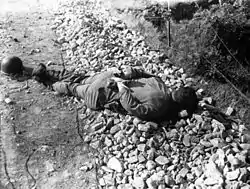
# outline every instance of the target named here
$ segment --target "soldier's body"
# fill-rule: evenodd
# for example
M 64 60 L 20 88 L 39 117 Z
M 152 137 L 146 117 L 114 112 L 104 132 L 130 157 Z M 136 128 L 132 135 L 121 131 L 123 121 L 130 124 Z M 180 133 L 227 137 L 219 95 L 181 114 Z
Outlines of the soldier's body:
M 41 66 L 33 70 L 33 74 L 38 81 L 51 85 L 52 89 L 60 93 L 77 96 L 83 99 L 88 107 L 94 110 L 98 110 L 106 108 L 116 111 L 118 109 L 129 114 L 136 116 L 144 120 L 159 121 L 168 120 L 172 120 L 176 121 L 178 114 L 181 110 L 186 110 L 190 116 L 195 111 L 198 101 L 194 90 L 191 87 L 181 88 L 177 91 L 171 92 L 165 84 L 159 77 L 151 75 L 140 68 L 125 67 L 122 71 L 114 70 L 107 71 L 90 76 L 82 74 L 76 74 L 68 72 L 64 70 L 63 72 L 49 71 L 45 67 Z

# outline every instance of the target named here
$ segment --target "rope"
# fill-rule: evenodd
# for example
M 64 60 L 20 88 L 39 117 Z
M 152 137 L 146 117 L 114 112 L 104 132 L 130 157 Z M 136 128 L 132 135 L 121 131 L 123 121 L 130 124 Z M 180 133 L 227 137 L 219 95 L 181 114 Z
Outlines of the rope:
M 237 88 L 228 78 L 215 67 L 211 62 L 212 61 L 210 61 L 205 57 L 203 56 L 210 65 L 223 77 L 226 81 L 227 82 L 231 85 L 231 87 L 237 91 L 249 104 L 250 106 L 250 99 Z
M 1 151 L 2 149 L 3 161 L 4 171 L 7 179 L 11 187 L 11 189 L 16 189 L 15 186 L 10 177 L 8 171 L 7 159 L 5 150 L 4 150 L 2 146 Z
M 211 66 L 212 67 L 216 70 L 215 71 L 223 77 L 227 83 L 229 83 L 231 87 L 239 93 L 242 97 L 243 98 L 247 101 L 250 106 L 250 99 L 237 88 L 229 79 L 214 66 L 207 58 L 203 56 L 206 60 Z M 172 47 L 168 47 L 179 52 L 183 52 L 186 53 L 186 52 L 178 50 L 178 49 Z
M 31 185 L 31 189 L 35 188 L 35 187 L 37 183 L 36 179 L 35 178 L 30 171 L 29 168 L 28 164 L 31 158 L 37 150 L 33 150 L 29 155 L 27 159 L 26 160 L 25 165 L 25 169 L 28 174 L 31 178 L 33 182 L 32 187 Z
M 221 38 L 213 27 L 212 25 L 211 27 L 215 34 L 226 49 L 229 53 L 235 60 L 240 66 L 241 64 L 241 68 L 242 68 L 247 72 L 248 72 L 242 65 L 238 60 L 233 54 L 222 39 Z

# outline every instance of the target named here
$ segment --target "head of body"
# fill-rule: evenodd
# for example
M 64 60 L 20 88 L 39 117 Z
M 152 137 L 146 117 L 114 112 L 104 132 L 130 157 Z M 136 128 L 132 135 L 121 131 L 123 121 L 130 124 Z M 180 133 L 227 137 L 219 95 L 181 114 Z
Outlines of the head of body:
M 180 112 L 184 110 L 186 110 L 188 118 L 189 117 L 194 113 L 194 112 L 197 108 L 198 104 L 198 98 L 194 89 L 190 87 L 181 87 L 175 91 L 172 92 L 172 96 L 173 100 L 177 105 Z

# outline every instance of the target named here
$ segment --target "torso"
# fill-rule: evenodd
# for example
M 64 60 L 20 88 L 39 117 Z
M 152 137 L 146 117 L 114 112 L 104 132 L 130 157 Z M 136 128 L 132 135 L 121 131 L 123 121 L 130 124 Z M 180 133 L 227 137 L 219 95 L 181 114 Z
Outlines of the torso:
M 134 96 L 142 103 L 150 104 L 152 106 L 158 111 L 155 115 L 151 115 L 150 119 L 154 119 L 159 120 L 163 119 L 165 120 L 170 119 L 174 116 L 171 114 L 175 114 L 176 108 L 172 99 L 170 90 L 167 87 L 163 81 L 159 78 L 155 77 L 150 77 L 152 78 L 143 78 L 131 81 L 129 84 L 129 88 L 131 89 L 132 93 L 133 97 Z

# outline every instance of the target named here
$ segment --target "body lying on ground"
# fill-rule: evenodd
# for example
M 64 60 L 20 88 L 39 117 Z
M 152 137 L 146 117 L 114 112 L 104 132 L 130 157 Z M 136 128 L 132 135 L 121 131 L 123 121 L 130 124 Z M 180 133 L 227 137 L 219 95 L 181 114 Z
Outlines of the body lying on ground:
M 121 69 L 113 69 L 101 73 L 97 73 L 93 75 L 77 74 L 63 70 L 64 71 L 47 70 L 45 65 L 41 64 L 34 69 L 32 74 L 36 80 L 52 88 L 53 90 L 63 94 L 71 95 L 82 98 L 87 106 L 89 108 L 93 110 L 102 110 L 106 108 L 119 113 L 123 113 L 133 115 L 141 119 L 159 122 L 168 120 L 177 121 L 179 113 L 184 109 L 189 114 L 186 116 L 191 116 L 197 107 L 198 102 L 195 90 L 190 87 L 182 87 L 172 93 L 162 80 L 156 76 L 145 72 L 142 68 L 126 66 Z

